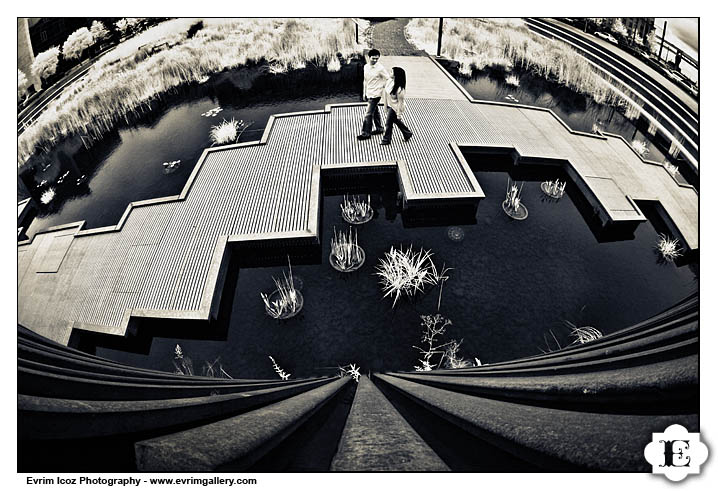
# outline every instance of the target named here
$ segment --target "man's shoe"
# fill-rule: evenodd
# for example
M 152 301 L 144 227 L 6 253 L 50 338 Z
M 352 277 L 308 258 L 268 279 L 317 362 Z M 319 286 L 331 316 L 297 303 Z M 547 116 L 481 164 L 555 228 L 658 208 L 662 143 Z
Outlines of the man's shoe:
M 359 140 L 366 140 L 370 138 L 370 136 L 369 135 L 361 134 L 357 136 L 358 141 Z
M 383 134 L 385 130 L 383 129 L 385 128 L 379 128 L 374 130 L 370 133 L 373 135 Z
M 388 145 L 392 142 L 383 140 L 380 143 L 380 145 Z
M 406 137 L 404 138 L 405 142 L 408 142 L 409 140 L 413 135 L 413 133 L 410 134 Z

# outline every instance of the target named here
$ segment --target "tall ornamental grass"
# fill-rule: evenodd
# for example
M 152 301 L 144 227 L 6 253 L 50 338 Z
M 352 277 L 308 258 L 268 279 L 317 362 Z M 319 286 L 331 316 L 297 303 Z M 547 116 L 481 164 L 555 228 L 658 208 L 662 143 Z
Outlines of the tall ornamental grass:
M 509 72 L 514 69 L 528 70 L 546 79 L 558 82 L 581 94 L 589 95 L 598 103 L 622 105 L 620 98 L 589 62 L 566 44 L 559 41 L 546 39 L 529 31 L 520 19 L 479 19 L 462 18 L 458 19 L 444 19 L 441 56 L 460 62 L 460 73 L 470 76 L 473 70 L 496 68 Z M 438 19 L 420 19 L 412 19 L 406 27 L 407 38 L 419 48 L 431 53 L 436 53 L 438 33 Z
M 187 31 L 198 19 L 181 19 L 161 24 L 127 41 L 99 60 L 85 77 L 68 88 L 18 139 L 18 165 L 22 165 L 37 150 L 46 150 L 64 137 L 80 133 L 97 140 L 122 122 L 129 122 L 133 116 L 147 111 L 158 98 L 182 84 L 206 80 L 207 76 L 254 62 L 266 60 L 283 71 L 305 66 L 308 62 L 318 66 L 327 66 L 340 52 L 346 59 L 358 50 L 354 37 L 354 25 L 350 19 L 265 19 L 203 19 L 203 28 L 192 37 L 187 39 Z M 160 46 L 161 50 L 153 55 L 148 46 Z

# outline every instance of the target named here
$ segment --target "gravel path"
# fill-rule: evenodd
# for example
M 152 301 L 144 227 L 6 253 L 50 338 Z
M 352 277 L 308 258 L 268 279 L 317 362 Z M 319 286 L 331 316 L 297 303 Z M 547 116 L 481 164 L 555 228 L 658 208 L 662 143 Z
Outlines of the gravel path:
M 422 50 L 418 50 L 407 41 L 404 35 L 404 28 L 411 19 L 392 19 L 376 22 L 372 22 L 370 27 L 371 33 L 371 39 L 370 43 L 371 47 L 378 49 L 382 55 L 397 56 L 421 56 L 427 54 Z

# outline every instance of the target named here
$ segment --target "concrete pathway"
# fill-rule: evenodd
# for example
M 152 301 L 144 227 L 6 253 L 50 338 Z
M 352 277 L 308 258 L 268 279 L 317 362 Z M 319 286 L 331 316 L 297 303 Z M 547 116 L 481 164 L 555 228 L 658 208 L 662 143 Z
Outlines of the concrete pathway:
M 424 56 L 427 54 L 422 50 L 418 50 L 407 41 L 404 34 L 404 29 L 410 19 L 392 19 L 383 21 L 372 23 L 371 27 L 371 35 L 370 46 L 379 50 L 383 55 L 402 56 Z

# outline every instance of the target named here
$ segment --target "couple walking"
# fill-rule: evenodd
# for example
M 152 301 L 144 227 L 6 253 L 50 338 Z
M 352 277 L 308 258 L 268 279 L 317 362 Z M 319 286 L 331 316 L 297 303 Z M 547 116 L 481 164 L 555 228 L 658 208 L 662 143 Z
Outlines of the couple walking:
M 364 68 L 363 98 L 369 102 L 364 118 L 361 134 L 356 137 L 360 140 L 370 139 L 370 135 L 383 133 L 382 145 L 387 145 L 391 143 L 393 128 L 394 124 L 398 127 L 407 142 L 413 135 L 402 119 L 405 108 L 404 96 L 406 81 L 405 71 L 399 67 L 393 67 L 391 75 L 379 62 L 380 52 L 372 48 L 368 53 L 369 62 Z M 386 129 L 382 128 L 381 117 L 377 108 L 383 94 L 385 96 L 386 108 Z M 372 132 L 372 123 L 376 129 Z

